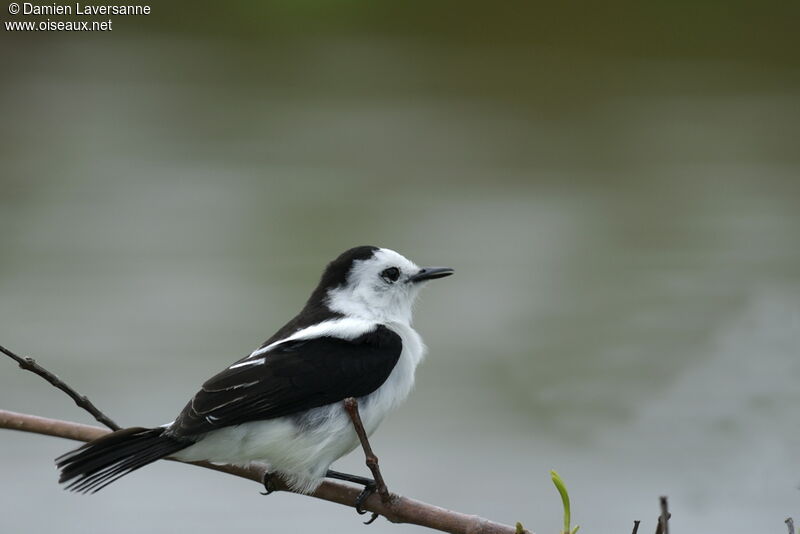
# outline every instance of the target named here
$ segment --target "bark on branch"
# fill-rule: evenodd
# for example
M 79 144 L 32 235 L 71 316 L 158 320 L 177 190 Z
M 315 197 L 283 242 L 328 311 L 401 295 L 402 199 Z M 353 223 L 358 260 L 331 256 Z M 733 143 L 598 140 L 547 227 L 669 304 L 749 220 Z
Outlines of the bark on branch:
M 94 405 L 87 397 L 80 394 L 54 374 L 38 364 L 33 358 L 19 356 L 5 347 L 0 346 L 0 351 L 16 361 L 20 368 L 34 373 L 43 378 L 55 387 L 67 394 L 77 405 L 85 410 L 89 413 L 99 422 L 113 430 L 119 430 L 121 427 Z

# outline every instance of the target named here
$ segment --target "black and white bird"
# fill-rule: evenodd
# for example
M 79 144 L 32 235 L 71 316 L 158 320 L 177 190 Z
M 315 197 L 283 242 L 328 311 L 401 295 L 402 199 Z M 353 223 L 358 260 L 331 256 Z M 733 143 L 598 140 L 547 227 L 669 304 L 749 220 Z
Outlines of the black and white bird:
M 94 492 L 137 469 L 166 456 L 186 461 L 206 460 L 217 463 L 243 464 L 262 460 L 294 490 L 307 493 L 316 489 L 326 476 L 344 475 L 328 470 L 332 463 L 357 447 L 359 440 L 341 401 L 350 397 L 356 398 L 366 434 L 372 434 L 384 417 L 406 399 L 413 386 L 415 371 L 426 350 L 420 336 L 411 326 L 413 303 L 424 282 L 453 274 L 451 268 L 421 268 L 395 251 L 368 245 L 349 249 L 327 265 L 319 283 L 302 310 L 256 350 L 206 381 L 172 423 L 156 428 L 126 428 L 104 436 L 56 459 L 61 472 L 60 481 L 73 491 Z

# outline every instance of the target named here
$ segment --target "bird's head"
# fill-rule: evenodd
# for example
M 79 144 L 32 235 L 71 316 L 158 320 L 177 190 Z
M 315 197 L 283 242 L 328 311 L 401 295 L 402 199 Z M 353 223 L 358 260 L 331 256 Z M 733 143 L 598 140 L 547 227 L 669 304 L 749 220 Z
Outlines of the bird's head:
M 362 246 L 347 250 L 327 266 L 317 287 L 309 301 L 309 305 L 323 305 L 332 311 L 348 316 L 383 322 L 394 321 L 410 324 L 413 304 L 420 289 L 426 281 L 451 275 L 454 271 L 450 268 L 436 267 L 420 267 L 393 250 L 371 246 Z

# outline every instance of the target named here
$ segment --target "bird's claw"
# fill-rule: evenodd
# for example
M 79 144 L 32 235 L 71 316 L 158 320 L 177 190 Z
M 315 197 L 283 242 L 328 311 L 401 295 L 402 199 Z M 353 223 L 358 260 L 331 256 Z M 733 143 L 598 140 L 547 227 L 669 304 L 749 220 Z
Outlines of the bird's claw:
M 276 490 L 272 481 L 274 475 L 266 470 L 262 479 L 262 483 L 266 491 L 259 493 L 262 495 L 269 495 Z
M 364 515 L 368 510 L 363 509 L 363 505 L 368 498 L 376 491 L 376 487 L 373 483 L 369 485 L 365 485 L 363 489 L 356 499 L 355 503 L 355 507 L 356 511 L 359 515 Z M 363 524 L 369 525 L 374 522 L 378 518 L 379 514 L 373 511 L 370 519 Z
M 365 485 L 363 489 L 356 499 L 355 503 L 355 507 L 358 514 L 362 515 L 367 512 L 362 507 L 367 498 L 375 492 L 376 488 L 374 484 L 368 484 L 370 485 Z

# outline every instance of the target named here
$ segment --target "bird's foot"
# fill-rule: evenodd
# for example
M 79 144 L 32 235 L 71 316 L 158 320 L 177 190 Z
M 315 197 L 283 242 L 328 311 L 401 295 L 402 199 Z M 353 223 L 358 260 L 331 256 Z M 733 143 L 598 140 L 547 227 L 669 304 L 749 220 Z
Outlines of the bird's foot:
M 365 484 L 363 489 L 356 499 L 355 504 L 356 512 L 360 515 L 364 514 L 368 511 L 363 509 L 363 505 L 368 498 L 377 490 L 375 482 L 369 484 Z M 378 517 L 379 513 L 372 512 L 370 519 L 363 524 L 369 525 L 374 522 Z
M 262 483 L 265 489 L 265 492 L 259 492 L 263 495 L 268 495 L 272 493 L 276 490 L 273 480 L 275 474 L 268 471 L 265 471 L 262 479 Z
M 356 499 L 355 503 L 355 507 L 358 514 L 362 515 L 368 512 L 363 507 L 366 501 L 371 495 L 377 491 L 378 487 L 375 481 L 372 479 L 331 470 L 327 470 L 326 477 L 362 485 L 363 489 Z M 370 524 L 376 520 L 379 514 L 373 512 L 370 518 L 365 524 Z

